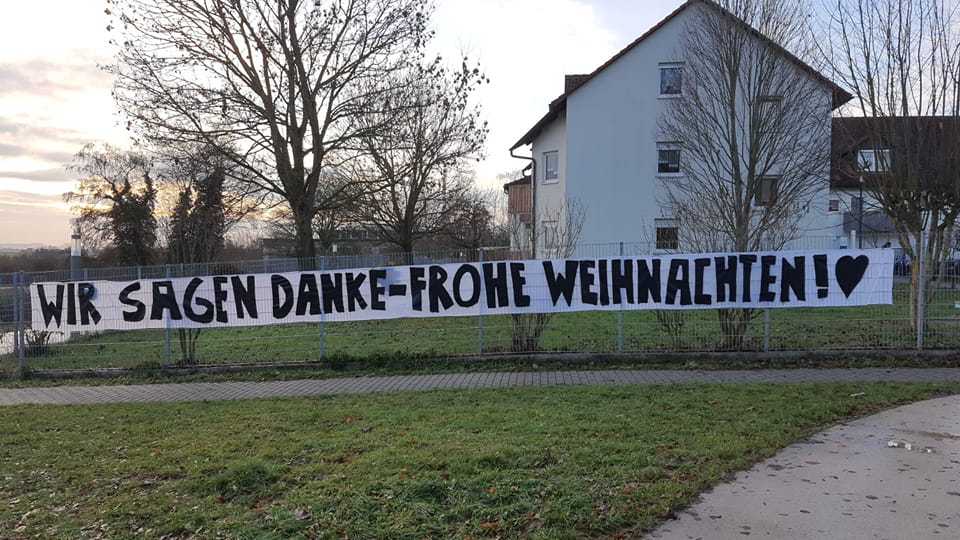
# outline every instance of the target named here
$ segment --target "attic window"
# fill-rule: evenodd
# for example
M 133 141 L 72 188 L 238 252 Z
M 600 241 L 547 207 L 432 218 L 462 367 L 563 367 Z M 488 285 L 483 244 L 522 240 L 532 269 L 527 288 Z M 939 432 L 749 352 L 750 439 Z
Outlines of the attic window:
M 683 90 L 682 83 L 682 63 L 659 63 L 660 77 L 660 96 L 680 96 Z
M 868 172 L 888 172 L 890 169 L 890 162 L 891 158 L 889 149 L 883 149 L 878 151 L 874 149 L 861 149 L 858 154 L 858 168 L 863 171 Z
M 766 94 L 759 96 L 758 101 L 761 113 L 765 116 L 773 115 L 778 117 L 780 114 L 780 108 L 783 102 L 783 96 L 781 95 Z

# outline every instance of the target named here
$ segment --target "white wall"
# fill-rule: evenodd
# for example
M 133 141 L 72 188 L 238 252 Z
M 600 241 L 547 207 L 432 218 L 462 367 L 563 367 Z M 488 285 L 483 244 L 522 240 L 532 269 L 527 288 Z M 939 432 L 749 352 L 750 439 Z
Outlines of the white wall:
M 567 190 L 570 196 L 582 200 L 586 207 L 588 217 L 581 235 L 581 243 L 655 242 L 654 218 L 671 216 L 662 215 L 659 202 L 663 197 L 663 190 L 657 172 L 658 119 L 670 98 L 659 98 L 659 64 L 663 62 L 683 61 L 674 54 L 680 33 L 692 13 L 689 9 L 676 17 L 570 96 L 567 105 Z
M 544 228 L 544 221 L 562 218 L 562 210 L 564 205 L 567 173 L 567 132 L 566 125 L 567 117 L 565 113 L 561 113 L 554 121 L 544 128 L 543 132 L 535 139 L 532 145 L 532 156 L 536 161 L 535 200 L 538 230 L 542 232 Z M 559 177 L 557 182 L 544 182 L 545 167 L 543 161 L 543 153 L 557 150 L 559 160 L 558 167 Z M 545 248 L 545 239 L 541 233 L 537 239 L 538 252 L 543 256 Z
M 649 243 L 652 249 L 655 241 L 655 218 L 672 217 L 665 208 L 664 182 L 671 176 L 657 174 L 657 142 L 667 142 L 658 127 L 658 120 L 668 109 L 673 98 L 659 96 L 660 64 L 685 60 L 679 52 L 682 38 L 702 7 L 694 5 L 671 20 L 568 97 L 566 111 L 537 137 L 533 144 L 533 156 L 538 160 L 537 207 L 539 224 L 564 203 L 564 196 L 577 200 L 585 207 L 587 215 L 579 240 L 579 244 Z M 848 241 L 843 236 L 843 212 L 829 213 L 829 134 L 820 141 L 824 144 L 823 168 L 818 174 L 821 184 L 801 224 L 801 237 L 786 247 L 794 249 L 835 248 Z M 542 153 L 550 150 L 559 150 L 559 183 L 543 185 Z M 829 133 L 831 92 L 819 85 L 823 95 L 813 95 L 824 123 L 824 135 Z M 581 250 L 582 254 L 608 252 L 606 248 Z
M 822 119 L 822 129 L 810 134 L 811 140 L 799 141 L 798 145 L 820 144 L 822 148 L 823 160 L 821 167 L 815 173 L 814 180 L 818 185 L 818 189 L 811 199 L 808 208 L 798 210 L 806 212 L 799 224 L 799 233 L 797 238 L 785 245 L 784 249 L 811 250 L 818 249 L 837 249 L 847 246 L 849 242 L 843 231 L 843 223 L 844 203 L 838 212 L 829 211 L 829 200 L 836 197 L 830 188 L 830 176 L 832 124 L 832 94 L 824 88 L 819 96 L 810 95 L 812 107 Z M 848 197 L 845 204 L 849 204 Z

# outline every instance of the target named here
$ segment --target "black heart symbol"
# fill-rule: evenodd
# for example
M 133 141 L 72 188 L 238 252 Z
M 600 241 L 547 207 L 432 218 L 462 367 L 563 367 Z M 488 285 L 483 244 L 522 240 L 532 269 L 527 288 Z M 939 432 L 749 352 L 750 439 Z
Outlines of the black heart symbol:
M 843 256 L 837 262 L 835 268 L 835 274 L 839 285 L 847 299 L 861 281 L 869 264 L 869 259 L 866 255 L 862 255 L 855 258 L 851 256 Z

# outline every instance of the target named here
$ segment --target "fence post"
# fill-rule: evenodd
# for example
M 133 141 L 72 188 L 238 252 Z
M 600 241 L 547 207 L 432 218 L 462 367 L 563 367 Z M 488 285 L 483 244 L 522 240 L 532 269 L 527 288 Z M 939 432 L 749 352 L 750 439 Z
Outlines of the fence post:
M 13 356 L 17 356 L 19 348 L 19 290 L 18 286 L 19 282 L 18 274 L 14 271 L 11 275 L 11 286 L 13 306 L 13 312 L 12 310 L 13 320 L 12 346 L 11 353 Z
M 165 348 L 165 360 L 164 367 L 169 368 L 171 364 L 171 324 L 170 311 L 168 308 L 166 316 L 166 325 Z M 168 280 L 172 278 L 172 272 L 171 265 L 168 263 L 165 267 L 165 275 Z
M 483 352 L 483 322 L 484 324 L 483 313 L 485 304 L 481 295 L 480 312 L 478 316 L 478 356 L 482 356 Z M 482 247 L 478 249 L 478 261 L 480 266 L 481 274 L 482 276 L 482 265 L 484 261 L 484 251 Z M 479 285 L 484 289 L 486 285 Z
M 919 265 L 919 279 L 916 311 L 917 345 L 917 350 L 922 350 L 924 346 L 925 319 L 926 301 L 925 296 L 926 292 L 925 287 L 926 275 L 927 269 L 924 264 L 927 239 L 926 233 L 922 232 L 920 242 Z
M 323 359 L 325 355 L 325 311 L 324 307 L 322 285 L 321 288 L 320 316 L 319 331 L 319 359 Z M 323 271 L 325 266 L 325 260 L 323 256 L 319 256 L 318 270 Z
M 623 319 L 624 303 L 622 295 L 621 298 L 620 309 L 618 313 L 618 352 L 623 353 L 623 336 L 624 332 L 623 323 Z M 619 255 L 621 258 L 621 265 L 623 264 L 622 259 L 624 252 L 624 244 L 621 240 L 619 244 Z
M 25 334 L 26 324 L 25 320 L 26 314 L 26 299 L 24 291 L 25 285 L 25 273 L 21 271 L 14 276 L 15 306 L 15 325 L 14 346 L 17 352 L 19 373 L 22 375 L 25 367 L 25 347 L 26 343 Z
M 765 307 L 764 312 L 764 337 L 763 348 L 764 352 L 769 352 L 770 325 L 770 309 Z

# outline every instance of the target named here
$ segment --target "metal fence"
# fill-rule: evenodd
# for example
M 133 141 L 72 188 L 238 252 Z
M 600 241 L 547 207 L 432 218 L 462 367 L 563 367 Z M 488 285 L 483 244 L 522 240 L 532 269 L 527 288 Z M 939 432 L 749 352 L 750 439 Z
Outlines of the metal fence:
M 0 274 L 0 371 L 119 368 L 152 369 L 182 365 L 223 365 L 287 363 L 322 361 L 333 363 L 355 360 L 410 359 L 500 355 L 518 352 L 705 352 L 723 350 L 778 351 L 948 349 L 960 348 L 960 266 L 952 260 L 945 269 L 922 269 L 926 273 L 942 273 L 910 307 L 909 262 L 896 259 L 893 305 L 752 310 L 741 338 L 733 341 L 721 331 L 717 309 L 680 311 L 603 311 L 554 314 L 541 320 L 500 315 L 344 322 L 323 321 L 318 323 L 211 329 L 200 331 L 189 355 L 190 337 L 175 329 L 65 334 L 31 329 L 29 284 L 39 282 L 89 280 L 129 281 L 143 279 L 380 267 L 401 264 L 430 264 L 517 259 L 518 255 L 504 248 L 417 253 L 411 257 L 399 254 L 318 257 L 311 260 L 286 259 L 82 270 L 72 277 L 69 271 Z M 615 243 L 577 246 L 577 257 L 647 256 L 658 253 L 650 243 Z M 791 246 L 797 249 L 833 248 L 834 238 Z M 530 339 L 529 325 L 543 323 L 542 332 Z M 527 335 L 517 330 L 527 325 Z

